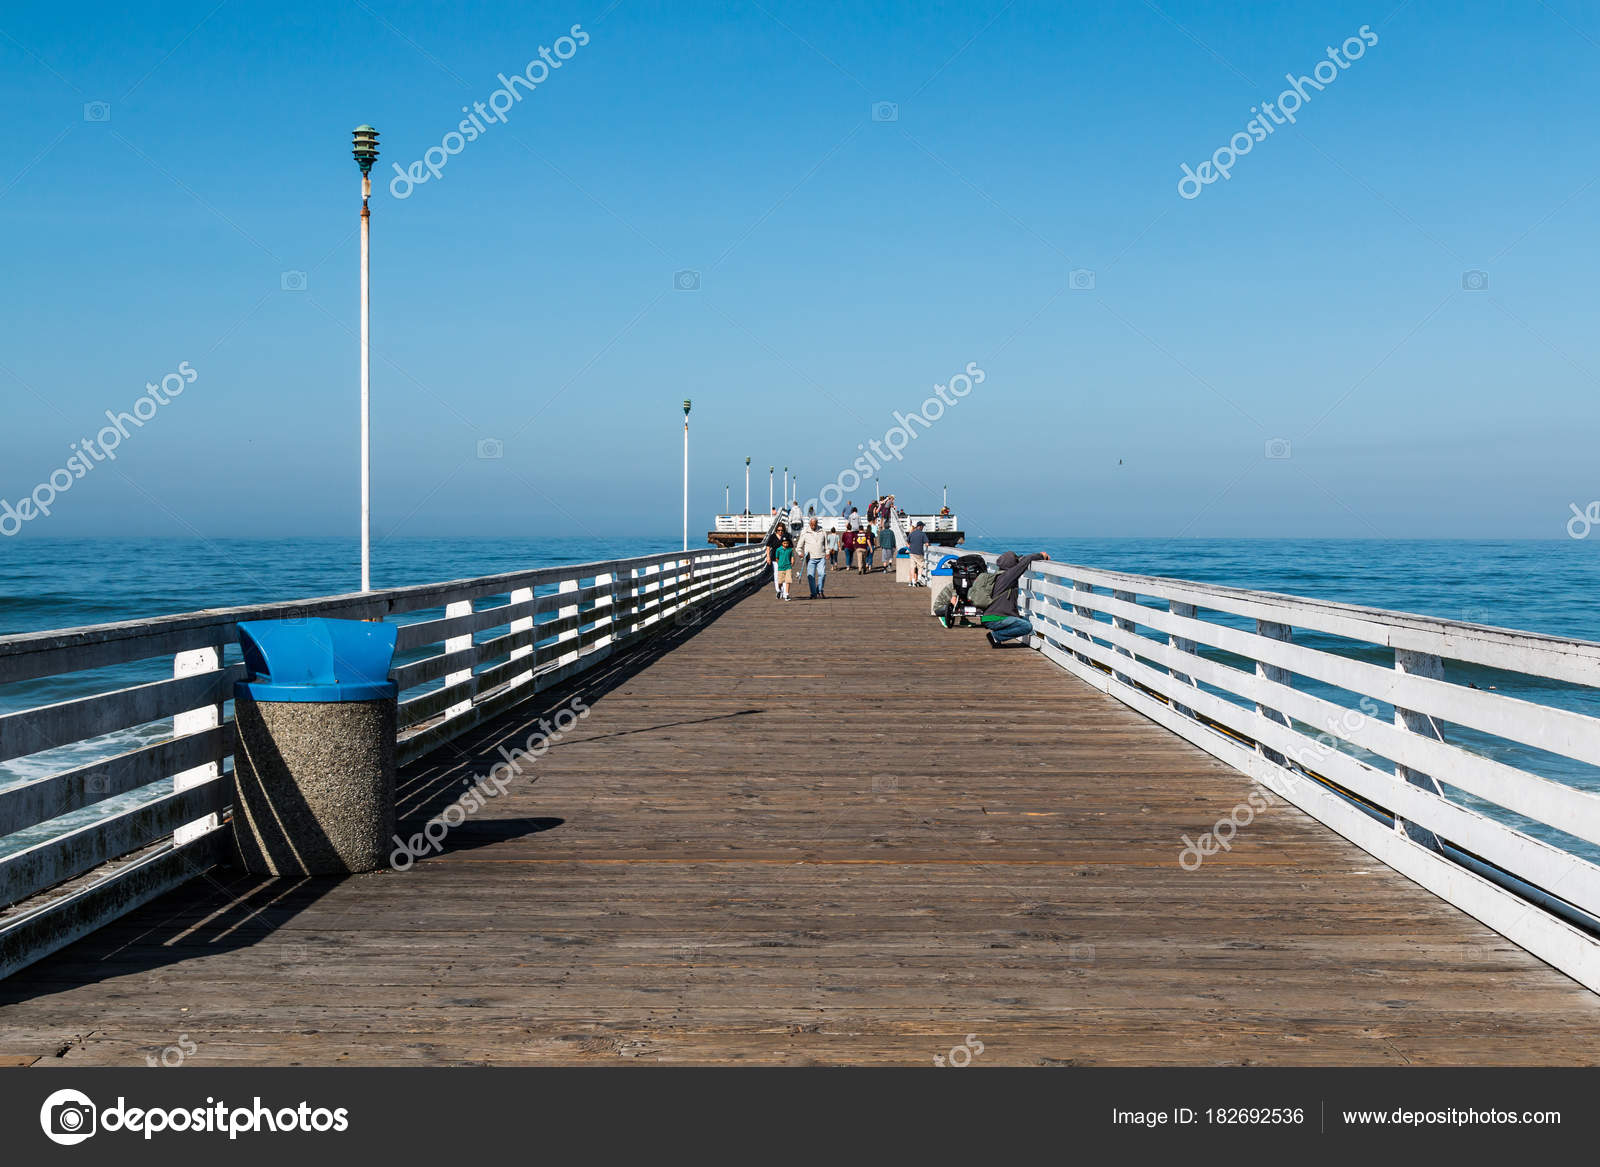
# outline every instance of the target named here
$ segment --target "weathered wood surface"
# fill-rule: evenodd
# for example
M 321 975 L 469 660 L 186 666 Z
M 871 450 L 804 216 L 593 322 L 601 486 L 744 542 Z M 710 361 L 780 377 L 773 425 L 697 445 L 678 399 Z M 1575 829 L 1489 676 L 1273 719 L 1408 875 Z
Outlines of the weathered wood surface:
M 0 984 L 0 1061 L 39 1059 L 36 1065 L 139 1064 L 184 1040 L 196 1045 L 186 1064 L 931 1063 L 970 1033 L 985 1046 L 973 1064 L 1591 1064 L 1600 1059 L 1600 1000 L 1205 754 L 1024 649 L 989 650 L 975 630 L 943 630 L 927 616 L 927 593 L 841 573 L 828 601 L 779 603 L 765 588 L 574 682 L 592 712 L 509 789 L 410 870 L 336 881 L 268 881 L 215 871 Z M 565 700 L 553 692 L 404 771 L 402 816 L 415 828 Z M 1194 873 L 1178 865 L 1184 834 L 1196 839 L 1255 790 L 1272 804 Z

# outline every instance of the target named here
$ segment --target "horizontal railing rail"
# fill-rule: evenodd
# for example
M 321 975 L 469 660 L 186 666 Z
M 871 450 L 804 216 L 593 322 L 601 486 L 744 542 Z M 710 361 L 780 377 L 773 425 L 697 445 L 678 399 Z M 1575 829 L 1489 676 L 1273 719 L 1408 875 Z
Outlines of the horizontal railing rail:
M 896 530 L 902 527 L 908 531 L 917 521 L 922 521 L 930 537 L 942 532 L 956 532 L 960 530 L 957 515 L 895 515 Z M 744 516 L 717 516 L 715 531 L 736 533 L 747 530 L 763 534 L 769 530 L 772 516 L 768 515 Z M 819 527 L 826 531 L 844 531 L 849 523 L 849 516 L 821 514 L 814 516 L 800 514 L 793 510 L 782 512 L 779 517 L 789 522 L 806 522 L 812 517 L 817 518 Z M 864 525 L 867 521 L 864 511 L 855 516 L 856 525 Z
M 1600 644 L 1311 599 L 1037 560 L 1023 581 L 1021 603 L 1036 632 L 1032 644 L 1050 660 L 1233 765 L 1361 847 L 1596 991 L 1600 989 L 1600 867 L 1590 860 L 1600 842 L 1600 795 L 1512 763 L 1507 757 L 1556 756 L 1586 766 L 1600 765 L 1600 718 L 1548 702 L 1552 690 L 1600 686 Z M 1463 665 L 1492 671 L 1520 693 L 1496 691 L 1459 677 Z
M 241 621 L 334 618 L 398 621 L 397 662 L 390 675 L 400 689 L 397 758 L 407 762 L 669 624 L 685 611 L 751 583 L 765 571 L 764 550 L 738 547 L 663 554 L 502 574 L 405 588 L 206 611 L 0 638 L 0 686 L 75 677 L 79 689 L 98 690 L 93 671 L 171 661 L 171 677 L 111 688 L 0 714 L 0 763 L 24 759 L 40 774 L 0 786 L 0 977 L 207 869 L 224 857 L 234 733 L 227 707 L 244 665 L 227 661 Z M 154 738 L 129 749 L 112 744 L 109 735 L 132 730 Z M 65 746 L 97 754 L 53 763 L 51 753 Z
M 754 512 L 746 514 L 720 514 L 715 517 L 715 530 L 721 532 L 764 534 L 769 530 L 775 518 L 773 514 L 766 512 Z

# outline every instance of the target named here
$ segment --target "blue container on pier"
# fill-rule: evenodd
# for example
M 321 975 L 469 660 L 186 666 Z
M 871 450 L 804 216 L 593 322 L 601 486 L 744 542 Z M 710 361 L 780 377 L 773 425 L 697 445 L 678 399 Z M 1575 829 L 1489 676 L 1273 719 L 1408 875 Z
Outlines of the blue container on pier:
M 288 702 L 337 702 L 374 700 L 397 696 L 397 687 L 388 678 L 396 646 L 398 627 L 383 623 L 316 618 L 297 621 L 247 621 L 237 626 L 248 677 L 237 689 L 259 701 Z

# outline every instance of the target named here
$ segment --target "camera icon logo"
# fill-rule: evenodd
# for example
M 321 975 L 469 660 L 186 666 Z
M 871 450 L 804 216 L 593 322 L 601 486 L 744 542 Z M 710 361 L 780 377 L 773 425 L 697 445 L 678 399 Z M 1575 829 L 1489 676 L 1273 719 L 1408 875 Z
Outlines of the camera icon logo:
M 1272 460 L 1288 460 L 1291 456 L 1291 441 L 1286 438 L 1270 438 L 1265 443 L 1265 458 Z
M 1073 291 L 1094 290 L 1096 286 L 1096 273 L 1089 269 L 1073 269 L 1069 274 L 1069 286 Z
M 83 120 L 87 122 L 109 122 L 111 118 L 111 106 L 108 102 L 100 101 L 92 101 L 84 104 L 83 109 Z
M 485 438 L 479 440 L 477 444 L 477 459 L 482 460 L 495 460 L 502 459 L 504 455 L 504 444 L 502 440 L 494 438 Z
M 93 1136 L 97 1129 L 97 1107 L 84 1093 L 70 1089 L 62 1089 L 50 1094 L 41 1106 L 40 1121 L 45 1136 L 58 1145 L 76 1145 Z
M 308 281 L 306 272 L 298 270 L 289 270 L 282 273 L 280 279 L 281 289 L 286 292 L 304 292 L 307 288 Z
M 701 285 L 701 275 L 697 270 L 685 269 L 674 273 L 674 290 L 685 291 L 699 290 Z
M 871 119 L 876 122 L 894 122 L 898 120 L 898 103 L 882 101 L 871 104 Z
M 1487 290 L 1489 283 L 1489 277 L 1487 272 L 1480 270 L 1475 269 L 1462 272 L 1462 289 L 1469 291 L 1482 291 Z

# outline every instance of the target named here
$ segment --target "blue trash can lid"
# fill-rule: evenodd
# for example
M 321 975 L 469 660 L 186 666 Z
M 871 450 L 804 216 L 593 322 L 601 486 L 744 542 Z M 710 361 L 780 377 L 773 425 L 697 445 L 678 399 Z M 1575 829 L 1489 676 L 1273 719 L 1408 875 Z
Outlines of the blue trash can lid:
M 237 624 L 248 679 L 237 686 L 237 690 L 261 701 L 335 702 L 373 700 L 395 695 L 397 689 L 388 677 L 396 645 L 397 627 L 384 623 L 312 618 L 292 621 L 248 621 Z

